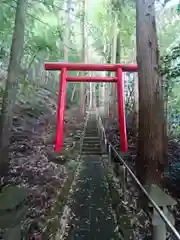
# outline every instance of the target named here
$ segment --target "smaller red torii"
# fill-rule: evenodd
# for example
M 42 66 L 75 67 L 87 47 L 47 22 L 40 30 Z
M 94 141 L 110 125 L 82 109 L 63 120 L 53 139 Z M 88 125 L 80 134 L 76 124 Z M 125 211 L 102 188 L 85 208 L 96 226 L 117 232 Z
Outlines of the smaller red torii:
M 66 96 L 66 86 L 67 82 L 112 82 L 117 83 L 117 87 L 118 109 L 119 122 L 120 134 L 120 151 L 127 152 L 128 147 L 127 145 L 126 124 L 125 115 L 124 92 L 124 86 L 123 75 L 122 77 L 123 72 L 137 72 L 137 64 L 95 64 L 73 63 L 64 63 L 48 62 L 44 64 L 45 70 L 57 70 L 61 71 L 60 76 L 60 84 L 58 97 L 57 118 L 56 128 L 55 147 L 55 151 L 58 152 L 62 149 L 63 139 L 63 132 L 64 116 Z M 109 71 L 117 73 L 115 77 L 101 77 L 79 76 L 68 76 L 68 71 Z

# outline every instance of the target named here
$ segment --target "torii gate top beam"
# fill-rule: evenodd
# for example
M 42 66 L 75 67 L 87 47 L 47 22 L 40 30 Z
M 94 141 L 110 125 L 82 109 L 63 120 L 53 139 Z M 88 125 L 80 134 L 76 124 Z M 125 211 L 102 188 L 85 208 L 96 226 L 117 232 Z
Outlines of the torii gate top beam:
M 111 71 L 113 72 L 120 68 L 121 68 L 123 72 L 136 72 L 137 70 L 137 65 L 135 64 L 92 64 L 76 63 L 54 62 L 47 62 L 45 63 L 44 64 L 45 70 L 60 70 L 63 68 L 64 68 L 70 71 Z

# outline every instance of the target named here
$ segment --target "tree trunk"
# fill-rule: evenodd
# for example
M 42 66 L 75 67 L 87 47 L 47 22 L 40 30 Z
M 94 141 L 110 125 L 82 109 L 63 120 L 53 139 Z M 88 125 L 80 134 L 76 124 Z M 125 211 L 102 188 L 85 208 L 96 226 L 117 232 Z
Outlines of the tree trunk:
M 113 64 L 117 63 L 116 62 L 117 45 L 117 35 L 118 31 L 117 30 L 118 26 L 117 22 L 118 24 L 117 14 L 114 14 L 114 18 L 113 31 L 113 35 L 112 50 L 112 59 L 111 59 Z
M 74 85 L 71 96 L 71 102 L 73 102 L 76 89 L 76 85 Z
M 133 132 L 135 135 L 136 136 L 138 131 L 139 121 L 139 92 L 138 75 L 139 74 L 135 73 L 133 75 L 133 103 L 132 120 L 132 126 Z M 135 62 L 136 60 L 136 51 L 134 48 L 134 53 L 132 57 L 132 62 Z
M 90 101 L 89 108 L 92 109 L 93 105 L 93 84 L 94 83 L 90 82 L 89 91 Z
M 7 173 L 9 161 L 8 160 L 8 153 L 11 135 L 11 131 L 13 120 L 13 112 L 15 105 L 16 97 L 18 90 L 18 77 L 20 70 L 21 58 L 23 55 L 24 40 L 25 30 L 25 20 L 27 5 L 28 0 L 18 0 L 17 3 L 15 20 L 15 24 L 13 33 L 9 64 L 8 69 L 7 81 L 6 82 L 5 91 L 3 99 L 0 122 L 0 172 L 1 176 Z
M 82 49 L 81 56 L 82 62 L 85 62 L 85 0 L 82 0 L 82 13 L 81 24 L 82 40 Z M 80 83 L 80 109 L 83 115 L 84 111 L 84 94 L 85 90 L 84 87 L 84 83 Z M 83 71 L 82 74 L 84 74 Z
M 116 63 L 120 63 L 121 61 L 121 39 L 120 30 L 120 26 L 118 23 L 117 27 L 119 27 L 117 35 L 117 37 L 116 42 L 117 40 L 116 47 Z M 115 89 L 114 90 L 114 111 L 116 118 L 117 116 L 117 84 L 114 84 Z
M 163 124 L 163 116 L 162 91 L 161 80 L 160 76 L 158 72 L 158 64 L 159 62 L 158 49 L 156 28 L 155 19 L 155 15 L 154 4 L 155 0 L 136 0 L 137 21 L 136 28 L 137 50 L 137 56 L 139 80 L 139 134 L 138 151 L 138 155 L 136 163 L 138 177 L 143 184 L 150 184 L 154 183 L 160 185 L 163 168 Z
M 138 117 L 139 109 L 139 100 L 138 85 L 138 77 L 136 73 L 134 73 L 133 80 L 133 92 L 134 97 L 133 102 L 134 100 L 133 105 L 133 120 L 132 125 L 135 132 L 136 133 L 138 132 L 139 116 Z
M 110 107 L 111 101 L 111 90 L 110 83 L 106 83 L 105 89 L 106 101 L 106 111 L 108 118 L 109 116 Z M 110 64 L 111 62 L 112 56 L 112 52 L 111 54 L 112 50 L 112 46 L 111 45 L 107 47 L 107 63 Z M 111 74 L 111 72 L 107 72 L 107 73 L 108 78 Z
M 92 109 L 94 110 L 96 108 L 97 104 L 96 91 L 96 84 L 94 83 L 92 83 Z
M 121 38 L 120 31 L 119 29 L 117 36 L 117 42 L 116 57 L 116 63 L 120 63 L 121 59 Z
M 112 48 L 112 54 L 111 63 L 115 64 L 116 62 L 117 46 L 117 36 L 118 30 L 117 32 L 118 24 L 118 18 L 116 13 L 114 13 L 114 21 L 113 28 L 112 32 L 113 31 Z M 112 83 L 110 84 L 111 90 L 111 117 L 114 118 L 115 114 L 116 98 L 116 84 Z M 111 73 L 113 77 L 113 75 L 115 73 Z
M 68 61 L 68 57 L 69 53 L 68 55 L 69 51 L 68 51 L 69 49 L 68 48 L 70 44 L 69 45 L 70 35 L 70 12 L 71 4 L 71 0 L 67 0 L 65 9 L 66 9 L 65 17 L 66 21 L 65 19 L 66 24 L 65 22 L 66 28 L 65 26 L 64 42 L 64 59 L 67 63 Z

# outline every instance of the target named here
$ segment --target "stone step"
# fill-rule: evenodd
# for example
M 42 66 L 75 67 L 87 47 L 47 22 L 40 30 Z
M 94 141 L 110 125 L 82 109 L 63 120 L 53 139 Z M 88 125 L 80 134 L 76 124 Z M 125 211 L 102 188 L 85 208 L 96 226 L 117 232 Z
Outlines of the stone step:
M 101 152 L 101 149 L 100 148 L 96 148 L 92 149 L 82 148 L 82 152 L 92 152 L 90 153 L 97 152 Z
M 100 139 L 97 135 L 96 137 L 92 136 L 86 136 L 85 134 L 84 139 L 85 141 L 85 139 L 87 140 L 94 141 L 98 141 L 96 140 L 100 141 Z
M 83 134 L 86 136 L 93 137 L 94 136 L 95 137 L 99 137 L 99 136 L 98 132 L 94 133 L 95 132 L 91 132 Z
M 83 145 L 88 146 L 86 145 L 90 146 L 88 145 L 95 147 L 93 146 L 101 145 L 100 142 L 101 141 L 85 141 L 84 140 Z
M 99 143 L 99 142 L 95 144 L 96 143 L 86 142 L 84 144 L 83 142 L 83 147 L 90 148 L 100 148 L 101 146 Z
M 91 141 L 99 141 L 100 143 L 100 139 L 99 136 L 89 136 L 85 135 L 84 138 L 85 139 Z
M 94 142 L 90 141 L 92 142 L 85 141 L 83 144 L 83 147 L 90 148 L 100 148 L 101 146 L 100 142 Z
M 83 150 L 81 154 L 84 155 L 90 155 L 91 156 L 96 155 L 101 156 L 102 154 L 102 152 L 98 151 L 100 152 L 89 152 L 85 151 L 85 153 Z
M 93 135 L 98 136 L 98 132 L 85 132 L 85 135 Z
M 98 133 L 85 133 L 85 136 L 91 136 L 94 137 L 92 136 L 97 137 L 99 136 Z
M 100 139 L 98 135 L 86 135 L 83 137 L 87 138 L 91 138 Z
M 83 147 L 86 147 L 89 148 L 87 147 L 92 148 L 97 147 L 101 147 L 101 144 L 99 143 L 94 143 L 84 142 L 83 145 Z

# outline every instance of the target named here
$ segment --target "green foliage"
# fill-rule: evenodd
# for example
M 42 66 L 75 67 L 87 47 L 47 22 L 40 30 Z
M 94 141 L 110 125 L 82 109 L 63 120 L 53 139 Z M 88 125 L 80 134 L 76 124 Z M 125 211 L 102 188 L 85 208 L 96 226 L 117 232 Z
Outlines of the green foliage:
M 180 14 L 180 2 L 177 6 L 177 13 Z
M 167 49 L 171 49 L 171 48 L 179 43 L 179 39 L 180 29 L 179 27 L 180 23 L 180 19 L 177 13 L 176 8 L 177 7 L 170 7 L 168 8 L 163 10 L 157 13 L 157 26 L 159 42 L 160 49 L 162 54 L 166 54 Z
M 102 5 L 102 3 L 101 3 L 94 13 L 94 18 L 91 26 L 92 28 L 93 35 L 94 39 L 94 43 L 93 45 L 96 50 L 103 56 L 104 56 L 107 62 L 108 57 L 108 54 L 106 50 L 104 53 L 104 46 L 108 47 L 112 44 L 113 32 L 113 27 L 114 15 L 118 15 L 118 29 L 120 32 L 120 42 L 122 58 L 123 58 L 127 59 L 132 58 L 132 53 L 134 50 L 134 43 L 132 40 L 132 36 L 134 35 L 135 27 L 135 10 L 134 3 L 130 1 L 124 2 L 126 1 L 116 1 L 104 0 Z M 117 4 L 119 7 L 115 7 Z
M 180 56 L 180 44 L 172 48 L 171 52 L 161 57 L 161 64 L 159 69 L 161 74 L 163 77 L 164 81 L 164 85 L 166 97 L 167 100 L 168 98 L 168 115 L 169 131 L 174 135 L 175 135 L 179 134 L 180 130 L 179 125 L 180 127 L 180 93 L 179 95 L 180 89 L 179 85 L 180 81 L 180 64 L 179 60 Z
M 9 53 L 10 45 L 11 41 L 12 25 L 14 19 L 13 19 L 15 15 L 15 10 L 13 7 L 9 7 L 9 6 L 6 2 L 8 1 L 5 1 L 3 6 L 3 8 L 1 4 L 0 13 L 0 60 L 3 60 L 8 57 Z
M 171 50 L 171 52 L 167 54 L 162 57 L 161 56 L 161 60 L 160 73 L 168 79 L 176 78 L 180 76 L 180 65 L 179 61 L 180 53 L 180 44 L 176 46 Z
M 25 104 L 33 108 L 37 108 L 42 109 L 45 103 L 43 95 L 48 93 L 41 93 L 44 91 L 38 89 L 43 87 L 53 92 L 58 90 L 58 84 L 55 83 L 53 86 L 40 78 L 40 75 L 36 69 L 36 65 L 41 66 L 44 60 L 49 61 L 63 61 L 64 47 L 64 43 L 63 34 L 65 26 L 61 19 L 64 15 L 63 5 L 65 1 L 61 0 L 34 0 L 29 2 L 28 11 L 26 22 L 25 42 L 23 59 L 22 60 L 22 69 L 29 69 L 28 72 L 35 72 L 35 74 L 30 77 L 23 74 L 20 81 L 18 99 Z M 12 31 L 14 24 L 16 1 L 11 3 L 7 0 L 3 0 L 0 11 L 0 63 L 3 68 L 7 69 L 12 38 Z M 74 62 L 80 61 L 80 55 L 77 44 L 71 41 L 69 48 L 69 61 Z M 74 84 L 68 84 L 67 93 L 69 103 L 70 100 Z M 1 87 L 1 98 L 3 95 L 4 91 Z M 77 73 L 71 72 L 70 75 L 77 75 Z M 59 78 L 55 78 L 55 81 L 59 82 Z M 77 98 L 74 99 L 77 103 Z M 36 79 L 32 79 L 33 76 Z

